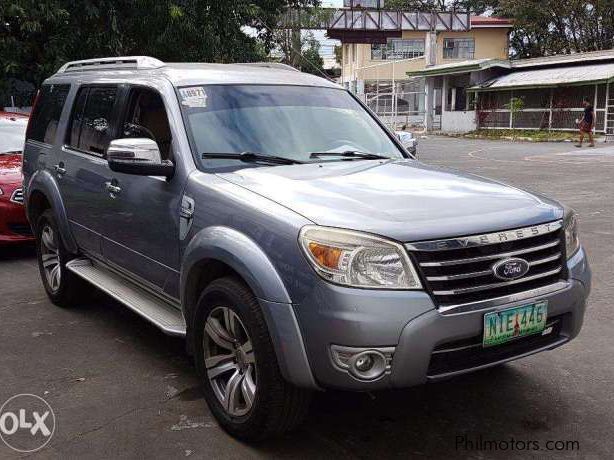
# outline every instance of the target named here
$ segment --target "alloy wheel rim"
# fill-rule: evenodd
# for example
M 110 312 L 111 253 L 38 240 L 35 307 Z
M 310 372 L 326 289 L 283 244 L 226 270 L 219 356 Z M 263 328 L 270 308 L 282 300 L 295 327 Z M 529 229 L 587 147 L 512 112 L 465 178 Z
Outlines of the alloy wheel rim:
M 247 414 L 253 406 L 256 394 L 256 374 L 255 357 L 251 339 L 244 325 L 234 311 L 227 307 L 216 307 L 210 313 L 205 324 L 205 331 L 203 340 L 205 365 L 208 378 L 214 393 L 224 409 L 230 416 L 241 416 Z
M 54 230 L 52 229 L 50 225 L 45 225 L 42 231 L 41 236 L 42 243 L 41 246 L 41 259 L 44 272 L 47 283 L 50 289 L 54 292 L 58 290 L 61 282 L 61 267 L 58 247 Z

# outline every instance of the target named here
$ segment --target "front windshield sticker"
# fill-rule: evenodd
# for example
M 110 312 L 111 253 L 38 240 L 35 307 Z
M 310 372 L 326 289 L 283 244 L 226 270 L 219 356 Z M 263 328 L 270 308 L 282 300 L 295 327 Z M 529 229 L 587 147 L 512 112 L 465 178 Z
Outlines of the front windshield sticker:
M 179 91 L 181 97 L 181 101 L 182 105 L 193 108 L 207 108 L 207 95 L 203 87 L 189 87 L 187 88 L 180 88 Z

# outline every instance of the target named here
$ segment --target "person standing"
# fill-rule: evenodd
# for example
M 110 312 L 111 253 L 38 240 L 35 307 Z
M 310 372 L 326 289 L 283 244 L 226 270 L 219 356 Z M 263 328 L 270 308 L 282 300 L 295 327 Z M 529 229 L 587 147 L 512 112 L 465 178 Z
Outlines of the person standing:
M 582 143 L 584 139 L 584 135 L 587 134 L 589 139 L 589 147 L 594 147 L 593 129 L 594 125 L 594 109 L 588 98 L 583 98 L 584 113 L 583 118 L 579 121 L 578 125 L 580 133 L 579 136 L 579 142 L 575 147 L 582 147 Z

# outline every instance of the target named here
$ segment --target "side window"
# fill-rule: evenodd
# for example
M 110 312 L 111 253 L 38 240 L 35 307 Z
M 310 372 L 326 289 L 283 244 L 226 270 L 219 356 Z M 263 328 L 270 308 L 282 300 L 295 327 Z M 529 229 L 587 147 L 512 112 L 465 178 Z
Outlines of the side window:
M 144 88 L 135 88 L 131 90 L 129 98 L 129 108 L 124 122 L 122 126 L 122 132 L 119 136 L 128 138 L 143 137 L 151 139 L 157 142 L 163 160 L 167 160 L 171 158 L 171 133 L 167 115 L 162 98 L 156 91 Z
M 77 149 L 79 148 L 79 139 L 83 117 L 83 112 L 87 98 L 88 88 L 81 88 L 78 93 L 73 107 L 68 129 L 67 140 L 67 145 Z
M 114 86 L 105 87 L 99 86 L 85 87 L 79 91 L 72 111 L 68 134 L 68 144 L 74 148 L 99 155 L 103 155 L 110 141 L 113 110 L 117 96 L 118 88 Z
M 26 139 L 42 142 L 48 144 L 53 144 L 60 118 L 68 93 L 70 89 L 70 85 L 43 85 L 34 111 L 31 116 L 31 120 L 28 131 L 26 134 Z

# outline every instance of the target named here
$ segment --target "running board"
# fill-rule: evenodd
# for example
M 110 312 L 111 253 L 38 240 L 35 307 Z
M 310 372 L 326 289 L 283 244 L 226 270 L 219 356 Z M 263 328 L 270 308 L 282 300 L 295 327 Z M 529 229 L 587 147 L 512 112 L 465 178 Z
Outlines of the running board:
M 89 282 L 152 323 L 168 335 L 181 336 L 186 336 L 186 324 L 181 311 L 131 282 L 100 264 L 85 258 L 71 260 L 66 265 L 67 269 Z

